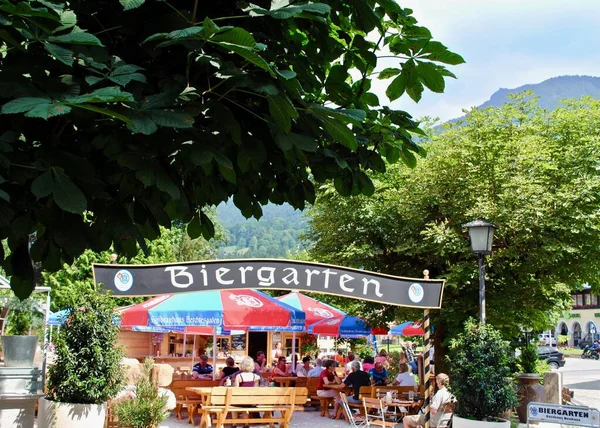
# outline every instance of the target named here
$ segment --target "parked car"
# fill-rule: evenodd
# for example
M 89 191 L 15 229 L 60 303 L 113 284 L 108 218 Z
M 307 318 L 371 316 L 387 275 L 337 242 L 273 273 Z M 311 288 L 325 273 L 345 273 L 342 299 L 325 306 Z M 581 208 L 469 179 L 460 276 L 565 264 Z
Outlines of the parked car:
M 542 360 L 546 360 L 552 369 L 558 369 L 565 365 L 565 357 L 563 353 L 559 352 L 556 348 L 549 346 L 540 346 L 537 351 L 539 358 Z
M 549 334 L 545 333 L 546 334 L 538 334 L 538 340 L 542 345 L 557 346 L 557 342 L 556 338 Z

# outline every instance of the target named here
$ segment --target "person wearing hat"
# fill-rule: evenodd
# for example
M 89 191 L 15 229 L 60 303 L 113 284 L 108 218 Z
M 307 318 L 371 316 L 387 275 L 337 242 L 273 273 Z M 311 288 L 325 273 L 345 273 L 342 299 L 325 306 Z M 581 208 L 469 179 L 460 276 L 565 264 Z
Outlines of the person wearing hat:
M 195 380 L 205 375 L 209 375 L 213 373 L 213 368 L 208 362 L 208 356 L 202 355 L 200 358 L 200 362 L 194 365 L 192 371 L 192 376 Z

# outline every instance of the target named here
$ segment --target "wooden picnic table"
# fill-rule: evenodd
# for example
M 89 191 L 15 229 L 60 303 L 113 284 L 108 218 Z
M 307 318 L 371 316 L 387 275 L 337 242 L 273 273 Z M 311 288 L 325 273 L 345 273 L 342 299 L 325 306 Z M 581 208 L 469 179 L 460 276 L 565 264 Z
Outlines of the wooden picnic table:
M 191 392 L 200 396 L 201 406 L 207 406 L 211 404 L 211 397 L 212 387 L 187 387 L 186 390 Z M 207 427 L 211 426 L 210 416 L 206 413 L 202 415 L 200 423 L 200 427 L 204 426 Z M 193 414 L 190 418 L 192 425 L 193 423 Z M 204 419 L 208 417 L 208 420 Z
M 283 387 L 290 387 L 292 382 L 294 382 L 298 379 L 295 377 L 290 376 L 288 377 L 272 377 L 272 381 L 278 384 L 278 386 Z

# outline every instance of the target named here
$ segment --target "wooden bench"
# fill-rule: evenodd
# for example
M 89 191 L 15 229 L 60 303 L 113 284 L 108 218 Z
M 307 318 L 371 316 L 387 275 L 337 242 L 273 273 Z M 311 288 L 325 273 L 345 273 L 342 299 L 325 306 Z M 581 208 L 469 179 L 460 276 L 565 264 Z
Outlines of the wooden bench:
M 306 388 L 284 387 L 243 387 L 239 388 L 223 387 L 214 387 L 211 392 L 210 405 L 202 406 L 199 410 L 201 417 L 201 426 L 203 422 L 207 428 L 211 426 L 211 414 L 216 415 L 216 428 L 223 428 L 224 424 L 263 424 L 267 423 L 272 427 L 274 423 L 280 423 L 280 428 L 288 428 L 297 404 L 305 402 L 308 392 Z M 248 418 L 240 418 L 237 412 L 248 412 Z M 265 412 L 262 418 L 252 416 L 256 412 Z M 227 415 L 232 413 L 231 419 L 227 419 Z M 280 416 L 276 416 L 276 412 L 280 412 Z
M 182 411 L 185 406 L 188 413 L 188 419 L 193 425 L 193 417 L 195 410 L 201 403 L 200 397 L 186 390 L 187 387 L 213 387 L 219 385 L 219 381 L 197 380 L 182 380 L 174 379 L 168 387 L 174 394 L 176 398 L 176 404 L 175 411 L 178 419 L 182 419 Z

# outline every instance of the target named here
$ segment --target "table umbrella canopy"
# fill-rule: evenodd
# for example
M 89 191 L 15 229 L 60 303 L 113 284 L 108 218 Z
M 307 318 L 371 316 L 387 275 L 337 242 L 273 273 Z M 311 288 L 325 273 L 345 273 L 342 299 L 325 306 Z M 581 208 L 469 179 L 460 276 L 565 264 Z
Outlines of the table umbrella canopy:
M 258 331 L 303 331 L 305 326 L 305 316 L 303 312 L 271 297 L 257 290 L 248 290 L 226 290 L 195 292 L 171 295 L 158 296 L 140 304 L 129 307 L 121 312 L 121 325 L 126 326 L 150 326 L 169 327 L 173 326 L 186 327 L 194 326 L 221 327 L 227 329 Z
M 309 326 L 308 333 L 313 334 L 351 338 L 368 336 L 372 334 L 387 334 L 387 329 L 382 327 L 373 328 L 367 325 L 367 323 L 361 319 L 355 316 L 345 315 L 346 316 L 335 317 L 323 320 Z
M 395 326 L 390 330 L 390 334 L 394 335 L 405 336 L 423 336 L 424 332 L 421 321 L 414 322 L 410 321 Z
M 304 312 L 306 317 L 306 330 L 311 325 L 325 319 L 329 319 L 333 318 L 346 316 L 346 313 L 338 309 L 298 292 L 294 292 L 278 297 L 276 299 Z

